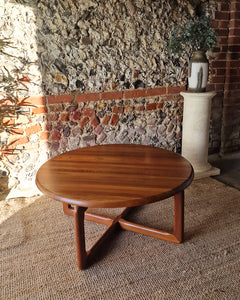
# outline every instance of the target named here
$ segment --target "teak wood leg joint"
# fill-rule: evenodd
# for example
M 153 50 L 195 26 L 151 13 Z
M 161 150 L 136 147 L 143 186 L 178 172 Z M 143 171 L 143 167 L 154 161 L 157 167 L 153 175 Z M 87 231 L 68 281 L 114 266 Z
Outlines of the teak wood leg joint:
M 65 214 L 69 215 L 74 217 L 75 231 L 76 246 L 77 256 L 77 264 L 79 269 L 84 269 L 88 267 L 92 258 L 101 244 L 105 241 L 118 225 L 123 229 L 139 233 L 159 239 L 176 243 L 182 243 L 184 236 L 184 190 L 174 196 L 174 226 L 173 233 L 171 233 L 156 229 L 133 223 L 126 220 L 124 218 L 130 208 L 125 208 L 121 214 L 114 218 L 112 218 L 92 213 L 85 211 L 88 209 L 84 207 L 74 206 L 74 207 L 66 203 L 63 204 L 63 209 Z M 86 251 L 85 239 L 84 224 L 84 219 L 87 220 L 103 224 L 109 226 L 105 232 L 93 246 L 89 251 Z

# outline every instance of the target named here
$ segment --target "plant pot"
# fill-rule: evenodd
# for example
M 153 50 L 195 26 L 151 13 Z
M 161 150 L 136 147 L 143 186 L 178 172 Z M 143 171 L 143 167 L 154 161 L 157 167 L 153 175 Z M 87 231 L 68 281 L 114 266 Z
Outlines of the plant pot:
M 188 74 L 188 88 L 189 92 L 205 92 L 206 90 L 207 83 L 208 77 L 208 70 L 209 66 L 208 61 L 204 52 L 202 51 L 194 51 L 193 54 L 191 61 L 190 59 Z

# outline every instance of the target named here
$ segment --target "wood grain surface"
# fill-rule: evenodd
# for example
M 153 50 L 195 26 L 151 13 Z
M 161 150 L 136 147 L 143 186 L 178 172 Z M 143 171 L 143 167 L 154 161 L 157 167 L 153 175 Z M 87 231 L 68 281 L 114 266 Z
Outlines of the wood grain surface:
M 193 170 L 191 164 L 181 156 L 170 151 L 155 147 L 139 145 L 114 144 L 112 145 L 104 145 L 82 148 L 64 153 L 51 159 L 41 166 L 36 177 L 36 183 L 39 189 L 46 195 L 54 199 L 67 203 L 84 207 L 132 207 L 146 204 L 161 200 L 174 195 L 183 190 L 192 182 L 193 176 Z

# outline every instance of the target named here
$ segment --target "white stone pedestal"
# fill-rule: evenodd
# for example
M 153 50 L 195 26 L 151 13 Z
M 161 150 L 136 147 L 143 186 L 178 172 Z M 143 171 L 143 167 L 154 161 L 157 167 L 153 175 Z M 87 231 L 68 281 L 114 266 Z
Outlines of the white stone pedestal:
M 194 169 L 195 179 L 211 176 L 218 175 L 220 174 L 220 169 L 212 167 L 208 162 L 209 129 L 210 119 L 211 106 L 211 102 L 212 98 L 217 94 L 211 91 L 211 92 L 194 93 L 188 92 L 182 92 L 180 93 L 184 98 L 183 124 L 182 137 L 182 154 L 185 158 L 189 160 L 192 165 Z

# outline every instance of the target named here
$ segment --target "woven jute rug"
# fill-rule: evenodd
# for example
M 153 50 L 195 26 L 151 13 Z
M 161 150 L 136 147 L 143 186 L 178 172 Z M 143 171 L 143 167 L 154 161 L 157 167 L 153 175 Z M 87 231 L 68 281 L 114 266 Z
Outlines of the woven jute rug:
M 10 211 L 16 205 L 17 209 L 14 214 L 8 216 L 0 225 L 0 300 L 25 299 L 157 299 L 240 299 L 240 192 L 213 179 L 208 178 L 195 181 L 186 191 L 185 210 L 185 242 L 178 245 L 123 230 L 116 231 L 97 256 L 95 262 L 89 269 L 82 271 L 77 270 L 74 234 L 73 218 L 63 214 L 61 203 L 57 202 L 46 197 L 37 197 L 32 201 L 26 201 L 19 206 L 19 199 L 12 200 L 4 204 L 0 201 L 0 208 L 6 213 L 6 204 Z M 173 202 L 171 198 L 160 202 L 138 208 L 129 215 L 129 219 L 150 226 L 162 229 L 171 229 L 173 218 Z M 89 247 L 106 228 L 102 225 L 92 223 L 88 221 L 86 227 L 87 244 Z M 113 214 L 115 210 L 104 210 L 104 213 Z

